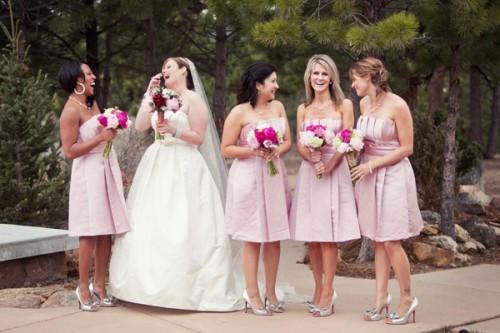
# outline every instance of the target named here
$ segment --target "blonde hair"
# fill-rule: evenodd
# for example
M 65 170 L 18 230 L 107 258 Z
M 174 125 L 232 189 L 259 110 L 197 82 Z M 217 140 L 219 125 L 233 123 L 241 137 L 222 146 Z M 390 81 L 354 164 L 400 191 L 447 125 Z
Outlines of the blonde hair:
M 349 70 L 349 76 L 352 82 L 354 74 L 363 77 L 369 75 L 372 83 L 376 86 L 377 90 L 377 94 L 382 91 L 387 92 L 391 90 L 388 83 L 389 79 L 389 73 L 385 67 L 381 60 L 371 57 L 367 57 L 355 63 Z
M 336 106 L 341 105 L 345 97 L 340 85 L 339 73 L 337 67 L 332 59 L 327 55 L 322 54 L 314 55 L 308 61 L 304 76 L 305 92 L 306 96 L 305 107 L 311 104 L 315 96 L 315 93 L 310 81 L 314 65 L 318 64 L 325 68 L 329 75 L 331 80 L 332 84 L 329 83 L 329 90 L 332 100 Z

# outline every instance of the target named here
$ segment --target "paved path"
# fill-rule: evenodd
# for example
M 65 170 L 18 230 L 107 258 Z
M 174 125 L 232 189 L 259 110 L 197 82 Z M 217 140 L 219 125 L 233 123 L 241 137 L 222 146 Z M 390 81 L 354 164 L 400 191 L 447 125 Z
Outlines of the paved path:
M 60 332 L 192 332 L 214 333 L 263 332 L 279 333 L 322 332 L 355 333 L 368 332 L 372 333 L 385 332 L 431 332 L 447 326 L 464 326 L 470 323 L 481 322 L 469 327 L 484 333 L 500 332 L 500 319 L 487 320 L 493 318 L 500 318 L 500 266 L 492 265 L 481 265 L 471 267 L 455 269 L 417 275 L 413 277 L 415 294 L 420 298 L 421 306 L 416 313 L 417 323 L 399 327 L 391 327 L 381 322 L 365 322 L 361 320 L 361 313 L 370 303 L 374 290 L 374 280 L 336 277 L 335 287 L 339 295 L 336 306 L 336 312 L 333 316 L 325 318 L 314 318 L 306 312 L 304 305 L 298 303 L 298 296 L 294 303 L 287 303 L 287 313 L 266 317 L 259 317 L 242 312 L 224 313 L 198 313 L 165 309 L 125 303 L 116 308 L 104 308 L 96 313 L 83 313 L 72 307 L 41 309 L 20 309 L 6 308 L 0 309 L 0 332 L 18 333 L 23 332 L 49 333 Z M 309 295 L 311 291 L 311 275 L 308 266 L 294 263 L 302 256 L 303 248 L 300 242 L 285 241 L 283 245 L 283 254 L 279 280 L 295 287 L 297 295 Z M 390 280 L 390 291 L 397 301 L 398 298 L 396 281 Z

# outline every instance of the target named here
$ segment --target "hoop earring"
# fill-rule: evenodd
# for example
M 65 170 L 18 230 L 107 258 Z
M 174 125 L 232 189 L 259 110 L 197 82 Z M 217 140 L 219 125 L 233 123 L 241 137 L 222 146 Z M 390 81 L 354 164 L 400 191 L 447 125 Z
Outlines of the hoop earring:
M 85 86 L 84 84 L 79 82 L 80 83 L 76 83 L 79 85 L 83 88 L 82 91 L 79 92 L 76 88 L 75 86 L 74 93 L 78 95 L 83 95 L 85 92 Z

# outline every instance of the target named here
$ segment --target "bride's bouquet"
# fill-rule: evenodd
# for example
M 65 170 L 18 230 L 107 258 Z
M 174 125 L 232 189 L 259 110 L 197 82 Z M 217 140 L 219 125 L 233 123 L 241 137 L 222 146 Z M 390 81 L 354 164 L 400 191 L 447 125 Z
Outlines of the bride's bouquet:
M 153 101 L 154 107 L 153 111 L 157 111 L 158 118 L 158 122 L 162 123 L 166 117 L 166 119 L 170 119 L 174 113 L 175 113 L 181 108 L 182 104 L 180 97 L 176 94 L 173 90 L 161 87 L 157 87 L 152 90 L 151 95 Z M 162 139 L 162 135 L 157 132 L 157 139 Z
M 259 126 L 254 130 L 249 132 L 247 136 L 247 141 L 250 146 L 254 149 L 262 148 L 270 150 L 275 149 L 283 143 L 283 133 L 282 133 L 271 126 Z M 272 176 L 279 174 L 279 172 L 271 159 L 267 163 L 268 167 L 269 175 Z
M 305 130 L 299 133 L 300 137 L 300 143 L 305 146 L 312 150 L 319 150 L 325 145 L 331 143 L 332 135 L 329 134 L 325 125 L 319 124 L 312 124 L 307 126 L 306 126 Z M 322 176 L 320 173 L 317 177 L 319 180 Z
M 121 110 L 116 107 L 110 108 L 105 109 L 103 114 L 100 115 L 96 118 L 101 126 L 107 129 L 115 129 L 115 130 L 128 128 L 132 123 L 128 116 L 127 112 Z M 112 141 L 108 141 L 105 148 L 103 152 L 103 157 L 108 158 L 110 154 L 112 146 Z
M 364 145 L 363 138 L 364 140 L 364 135 L 361 131 L 354 129 L 344 129 L 337 134 L 332 143 L 338 152 L 346 155 L 347 161 L 350 169 L 351 169 L 358 165 L 357 154 L 363 149 Z

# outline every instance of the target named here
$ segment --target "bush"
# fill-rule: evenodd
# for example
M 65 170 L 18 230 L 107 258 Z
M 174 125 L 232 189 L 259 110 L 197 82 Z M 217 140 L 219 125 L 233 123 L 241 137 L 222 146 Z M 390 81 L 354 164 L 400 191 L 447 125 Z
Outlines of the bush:
M 61 157 L 58 136 L 57 118 L 53 110 L 50 90 L 46 75 L 39 72 L 35 75 L 30 73 L 25 57 L 20 57 L 15 47 L 11 49 L 3 49 L 0 55 L 0 130 L 0 223 L 61 227 L 67 215 L 67 195 L 68 165 Z

